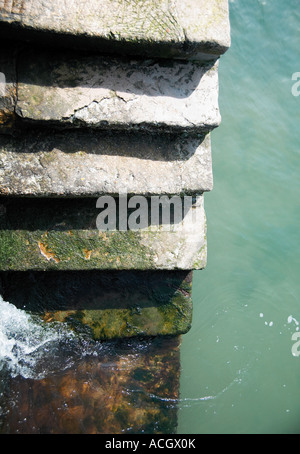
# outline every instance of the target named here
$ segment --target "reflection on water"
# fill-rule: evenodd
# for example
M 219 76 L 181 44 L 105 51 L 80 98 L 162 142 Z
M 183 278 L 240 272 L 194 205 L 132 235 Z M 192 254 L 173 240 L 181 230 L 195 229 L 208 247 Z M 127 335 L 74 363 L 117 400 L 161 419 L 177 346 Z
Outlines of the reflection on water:
M 180 367 L 179 360 L 179 338 L 135 339 L 120 341 L 95 342 L 71 332 L 62 324 L 57 325 L 46 324 L 1 299 L 0 304 L 1 319 L 0 330 L 0 434 L 48 434 L 88 434 L 176 433 Z

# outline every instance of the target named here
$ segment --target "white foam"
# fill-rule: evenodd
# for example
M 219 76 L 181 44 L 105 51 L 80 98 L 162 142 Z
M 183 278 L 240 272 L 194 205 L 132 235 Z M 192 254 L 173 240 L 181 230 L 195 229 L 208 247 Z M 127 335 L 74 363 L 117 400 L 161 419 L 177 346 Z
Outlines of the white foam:
M 0 295 L 0 370 L 7 368 L 12 376 L 22 375 L 25 378 L 36 378 L 37 373 L 35 367 L 38 361 L 43 354 L 47 344 L 56 342 L 61 338 L 62 332 L 55 326 L 46 323 L 36 316 L 36 318 L 22 310 L 18 309 L 12 304 L 3 300 Z

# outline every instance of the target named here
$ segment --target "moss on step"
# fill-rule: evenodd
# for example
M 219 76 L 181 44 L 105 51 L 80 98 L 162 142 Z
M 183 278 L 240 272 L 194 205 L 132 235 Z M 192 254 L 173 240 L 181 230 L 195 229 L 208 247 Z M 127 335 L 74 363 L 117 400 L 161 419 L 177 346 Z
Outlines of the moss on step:
M 66 271 L 56 272 L 8 272 L 0 273 L 3 295 L 7 300 L 26 311 L 41 316 L 47 323 L 56 321 L 66 323 L 74 330 L 95 339 L 103 340 L 117 338 L 125 338 L 139 336 L 176 335 L 185 333 L 190 329 L 192 320 L 192 302 L 191 298 L 192 282 L 192 273 L 187 271 Z

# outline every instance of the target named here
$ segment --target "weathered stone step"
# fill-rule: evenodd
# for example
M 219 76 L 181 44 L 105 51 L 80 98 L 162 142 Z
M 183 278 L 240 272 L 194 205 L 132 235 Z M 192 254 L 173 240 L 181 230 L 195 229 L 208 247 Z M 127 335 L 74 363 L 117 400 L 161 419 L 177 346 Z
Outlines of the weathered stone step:
M 183 136 L 143 134 L 115 134 L 92 131 L 75 131 L 49 132 L 34 131 L 15 138 L 8 135 L 0 135 L 0 194 L 19 196 L 33 195 L 42 197 L 53 196 L 69 196 L 76 197 L 109 194 L 117 195 L 126 189 L 129 194 L 151 195 L 158 194 L 185 194 L 198 193 L 211 190 L 213 185 L 210 134 L 193 139 Z
M 80 0 L 53 0 L 46 2 L 42 0 L 0 0 L 0 26 L 2 37 L 7 37 L 38 42 L 42 44 L 94 49 L 100 52 L 110 52 L 146 56 L 201 59 L 219 55 L 225 52 L 230 44 L 230 31 L 228 15 L 228 0 L 175 0 L 171 2 L 167 0 L 145 0 L 135 1 L 103 0 L 89 0 L 88 2 Z
M 192 272 L 184 271 L 89 271 L 13 272 L 0 272 L 0 290 L 4 298 L 23 310 L 40 315 L 47 321 L 64 321 L 76 329 L 84 330 L 97 339 L 109 339 L 119 337 L 170 335 L 181 335 L 190 329 L 192 318 L 192 302 L 191 298 L 192 282 Z
M 0 132 L 4 133 L 12 131 L 16 118 L 15 111 L 19 116 L 18 130 L 23 122 L 34 122 L 38 124 L 62 127 L 89 127 L 107 129 L 161 130 L 171 132 L 187 131 L 191 133 L 207 132 L 219 125 L 221 119 L 218 104 L 218 62 L 212 63 L 160 61 L 150 60 L 127 60 L 96 56 L 80 56 L 68 53 L 42 53 L 35 51 L 30 51 L 17 56 L 15 48 L 9 48 L 0 54 Z
M 220 115 L 218 103 L 218 61 L 209 63 L 144 60 L 126 60 L 94 56 L 80 57 L 65 53 L 53 54 L 31 52 L 20 55 L 18 62 L 18 79 L 16 111 L 19 117 L 30 123 L 61 127 L 87 127 L 126 130 L 139 130 L 200 133 L 207 132 L 218 126 L 220 122 Z
M 129 197 L 125 194 L 117 199 L 110 197 L 95 199 L 46 199 L 1 197 L 0 202 L 0 271 L 47 270 L 135 269 L 139 270 L 180 269 L 187 270 L 204 268 L 206 264 L 206 222 L 204 209 L 203 196 L 198 196 L 192 205 L 192 198 L 167 197 L 163 199 L 158 196 L 147 199 L 141 196 Z M 160 215 L 159 208 L 159 201 L 165 202 Z

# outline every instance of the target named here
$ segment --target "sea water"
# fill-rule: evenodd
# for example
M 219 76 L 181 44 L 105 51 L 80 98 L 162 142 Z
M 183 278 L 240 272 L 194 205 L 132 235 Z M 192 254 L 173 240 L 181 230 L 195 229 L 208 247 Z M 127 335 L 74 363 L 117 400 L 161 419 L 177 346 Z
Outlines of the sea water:
M 299 2 L 295 0 L 230 0 L 230 12 L 232 47 L 220 60 L 220 88 L 219 99 L 222 118 L 222 125 L 212 133 L 212 148 L 214 179 L 214 190 L 205 196 L 205 205 L 208 221 L 208 262 L 206 270 L 194 272 L 193 289 L 194 312 L 192 329 L 183 339 L 181 350 L 181 400 L 179 404 L 179 433 L 300 433 L 300 358 L 297 345 L 300 314 L 300 97 L 292 96 L 293 74 L 300 71 L 300 15 Z

